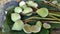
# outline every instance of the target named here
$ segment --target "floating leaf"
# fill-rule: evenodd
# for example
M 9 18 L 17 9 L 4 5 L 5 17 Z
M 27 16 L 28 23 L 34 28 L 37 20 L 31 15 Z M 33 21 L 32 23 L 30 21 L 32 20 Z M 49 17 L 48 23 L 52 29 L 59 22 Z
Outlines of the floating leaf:
M 43 24 L 39 21 L 38 20 L 35 26 L 32 26 L 33 28 L 32 32 L 35 33 L 39 33 L 37 32 L 41 31 L 42 25 Z M 35 30 L 34 31 L 34 29 L 35 29 Z
M 22 13 L 25 14 L 29 13 L 33 11 L 33 9 L 29 7 L 26 7 Z
M 31 25 L 33 26 L 26 24 L 25 25 L 23 29 L 25 33 L 33 33 L 31 32 L 36 33 L 38 33 L 41 29 L 41 28 L 35 25 Z
M 27 1 L 26 3 L 28 4 L 26 5 L 36 8 L 38 7 L 38 4 L 32 1 Z M 32 5 L 31 6 L 31 4 L 32 4 Z
M 25 15 L 30 16 L 33 14 L 31 13 Z
M 46 8 L 43 8 L 39 9 L 35 12 L 42 17 L 46 17 L 48 14 L 48 9 Z
M 17 13 L 21 13 L 22 11 L 23 10 L 19 7 L 17 7 L 13 10 Z
M 31 25 L 25 24 L 23 29 L 25 33 L 32 33 L 31 30 Z
M 34 33 L 38 33 L 41 29 L 41 28 L 35 25 L 34 24 L 31 28 L 31 31 Z
M 27 6 L 25 5 L 20 8 L 24 9 L 28 7 Z
M 15 20 L 14 26 L 13 24 L 12 30 L 16 30 L 19 31 L 23 29 L 24 25 L 23 21 L 21 20 L 17 20 L 16 22 Z
M 51 25 L 46 23 L 44 23 L 43 26 L 45 29 L 50 29 L 51 27 Z
M 19 4 L 20 7 L 24 7 L 22 6 L 26 5 L 25 1 L 21 1 Z
M 41 29 L 42 25 L 42 22 L 38 21 L 37 20 L 36 26 L 40 27 Z
M 11 16 L 12 21 L 14 21 L 14 22 L 20 19 L 21 19 L 20 15 L 16 13 L 12 13 Z

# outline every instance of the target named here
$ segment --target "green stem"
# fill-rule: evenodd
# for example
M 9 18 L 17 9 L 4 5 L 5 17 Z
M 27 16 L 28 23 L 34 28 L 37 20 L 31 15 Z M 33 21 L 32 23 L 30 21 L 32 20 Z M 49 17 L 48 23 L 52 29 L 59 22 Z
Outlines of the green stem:
M 54 21 L 49 21 L 49 23 L 59 23 L 60 25 L 60 22 Z
M 49 18 L 45 18 L 37 17 L 33 16 L 35 17 L 31 17 L 25 20 L 37 19 L 42 20 L 40 19 L 45 20 L 55 20 L 57 19 Z
M 60 17 L 60 15 L 58 14 L 53 13 L 49 13 L 50 15 L 54 15 L 55 16 Z
M 60 10 L 60 6 L 56 6 L 56 5 L 51 3 L 47 1 L 47 3 L 43 1 L 42 4 L 44 4 L 54 7 L 58 9 L 59 12 Z
M 51 15 L 48 15 L 51 17 L 59 21 L 60 21 L 60 19 Z
M 25 24 L 26 23 L 27 23 L 31 21 L 36 22 L 38 20 L 23 20 Z

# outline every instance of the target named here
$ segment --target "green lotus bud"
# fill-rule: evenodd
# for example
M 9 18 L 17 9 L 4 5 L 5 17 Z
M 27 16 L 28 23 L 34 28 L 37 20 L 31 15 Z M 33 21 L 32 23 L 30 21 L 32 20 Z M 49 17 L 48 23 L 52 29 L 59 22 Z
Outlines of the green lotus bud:
M 14 22 L 22 18 L 20 16 L 18 13 L 12 13 L 11 16 L 12 21 L 14 21 Z
M 17 22 L 16 20 L 13 26 L 12 29 L 13 30 L 21 31 L 23 29 L 24 25 L 23 21 L 21 20 L 17 20 Z
M 51 27 L 51 25 L 46 23 L 44 23 L 43 26 L 45 29 L 50 29 Z
M 19 7 L 16 7 L 14 10 L 15 13 L 21 13 L 22 11 L 23 10 Z

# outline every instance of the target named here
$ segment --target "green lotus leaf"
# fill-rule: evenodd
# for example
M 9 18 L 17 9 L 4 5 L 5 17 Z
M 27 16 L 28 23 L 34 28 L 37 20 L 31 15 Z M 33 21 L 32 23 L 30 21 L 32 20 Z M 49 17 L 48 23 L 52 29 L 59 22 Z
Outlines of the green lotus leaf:
M 33 33 L 37 33 L 40 32 L 41 28 L 35 25 L 34 24 L 31 28 L 31 30 Z
M 26 5 L 25 1 L 21 1 L 19 4 L 20 7 L 24 6 L 25 5 Z
M 31 30 L 31 25 L 27 24 L 25 24 L 23 30 L 25 33 L 32 33 Z
M 33 11 L 33 9 L 29 7 L 27 7 L 27 9 L 26 7 L 22 13 L 25 14 L 29 13 Z
M 14 11 L 17 13 L 21 13 L 22 11 L 23 10 L 19 7 L 15 7 Z
M 38 21 L 37 20 L 36 26 L 40 27 L 41 29 L 42 25 L 42 22 Z
M 27 14 L 25 15 L 27 16 L 31 16 L 33 14 L 31 13 Z
M 28 6 L 34 7 L 37 8 L 38 6 L 38 4 L 32 1 L 28 1 L 26 2 Z
M 13 30 L 21 31 L 23 29 L 24 25 L 23 21 L 21 20 L 17 20 L 17 22 L 16 20 L 13 26 L 12 29 Z
M 32 27 L 32 31 L 33 33 L 37 33 L 41 31 L 42 25 L 43 24 L 39 21 L 37 21 L 36 25 L 33 25 Z
M 50 29 L 51 27 L 51 25 L 46 23 L 44 23 L 43 26 L 45 29 Z
M 22 18 L 20 16 L 18 13 L 12 13 L 11 16 L 12 21 L 14 21 L 14 22 Z
M 37 10 L 36 13 L 42 17 L 46 17 L 48 14 L 48 9 L 46 8 L 41 8 Z

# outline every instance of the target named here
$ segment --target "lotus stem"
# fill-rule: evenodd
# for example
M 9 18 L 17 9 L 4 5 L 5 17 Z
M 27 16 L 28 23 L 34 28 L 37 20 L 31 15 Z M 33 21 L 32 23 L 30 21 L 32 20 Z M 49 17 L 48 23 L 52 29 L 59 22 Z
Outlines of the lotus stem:
M 54 15 L 55 16 L 60 17 L 60 15 L 58 14 L 53 13 L 49 13 L 50 15 Z
M 56 21 L 49 21 L 49 23 L 59 23 L 60 25 L 60 22 Z
M 58 19 L 48 18 L 43 18 L 34 16 L 26 19 L 27 20 L 37 19 L 42 20 L 40 19 L 45 20 L 56 20 Z
M 60 19 L 54 16 L 50 15 L 49 16 L 51 17 L 59 21 L 60 21 Z

